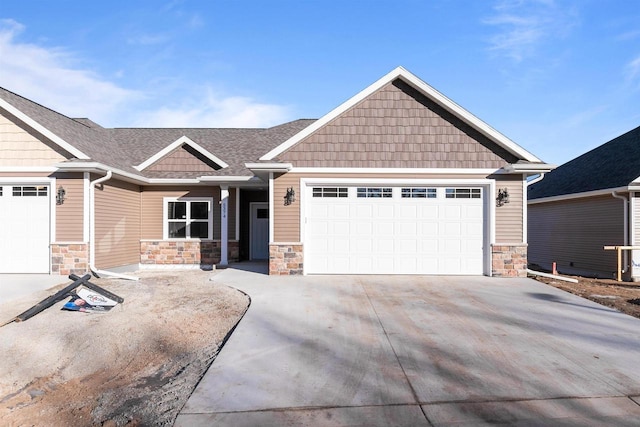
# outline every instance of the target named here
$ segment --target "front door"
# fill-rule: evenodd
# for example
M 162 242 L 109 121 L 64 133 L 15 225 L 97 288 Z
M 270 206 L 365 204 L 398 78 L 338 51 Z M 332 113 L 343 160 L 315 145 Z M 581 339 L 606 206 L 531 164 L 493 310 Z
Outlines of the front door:
M 268 203 L 251 203 L 250 207 L 251 211 L 250 225 L 251 233 L 250 256 L 250 260 L 265 260 L 269 258 L 269 207 Z

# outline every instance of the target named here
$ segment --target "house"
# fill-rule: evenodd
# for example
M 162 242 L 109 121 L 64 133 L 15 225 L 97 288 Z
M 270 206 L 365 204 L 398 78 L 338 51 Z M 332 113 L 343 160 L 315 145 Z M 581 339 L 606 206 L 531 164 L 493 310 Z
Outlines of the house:
M 525 226 L 527 177 L 552 168 L 400 66 L 318 120 L 299 120 L 264 129 L 106 129 L 88 119 L 72 119 L 8 91 L 0 89 L 0 273 L 49 273 L 120 272 L 141 268 L 197 268 L 243 260 L 269 260 L 269 274 L 456 274 L 518 276 L 526 275 L 527 249 Z
M 603 246 L 636 246 L 640 244 L 640 155 L 640 126 L 562 165 L 546 175 L 541 181 L 529 187 L 529 214 L 528 218 L 529 238 L 529 261 L 545 269 L 551 269 L 554 262 L 561 273 L 607 278 L 614 278 L 618 271 L 616 251 L 605 251 Z M 625 252 L 622 258 L 622 269 L 627 280 L 638 280 L 640 276 L 640 251 Z

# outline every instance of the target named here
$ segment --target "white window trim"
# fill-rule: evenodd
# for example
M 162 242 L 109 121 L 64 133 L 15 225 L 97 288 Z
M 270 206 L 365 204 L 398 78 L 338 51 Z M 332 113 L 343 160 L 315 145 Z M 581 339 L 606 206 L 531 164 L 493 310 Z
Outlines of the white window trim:
M 213 240 L 213 198 L 207 197 L 163 197 L 163 240 L 178 241 L 192 241 Z M 170 238 L 168 235 L 168 208 L 169 202 L 203 202 L 205 201 L 209 203 L 208 218 L 207 217 L 208 227 L 208 236 L 206 239 L 200 238 L 193 238 L 189 237 L 183 238 Z

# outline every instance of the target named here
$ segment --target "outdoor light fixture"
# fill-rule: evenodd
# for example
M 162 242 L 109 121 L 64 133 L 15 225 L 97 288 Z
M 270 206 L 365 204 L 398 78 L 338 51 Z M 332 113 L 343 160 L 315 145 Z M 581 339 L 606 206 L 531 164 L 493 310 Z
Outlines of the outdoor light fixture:
M 498 191 L 498 195 L 496 199 L 496 206 L 502 206 L 505 204 L 509 203 L 509 195 L 508 190 L 509 189 L 505 188 L 503 189 L 499 189 Z
M 294 201 L 295 203 L 295 192 L 293 188 L 294 187 L 291 187 L 287 188 L 286 194 L 284 197 L 284 205 L 286 206 L 291 205 Z
M 66 193 L 65 189 L 61 186 L 57 188 L 56 201 L 57 205 L 62 205 L 64 202 Z

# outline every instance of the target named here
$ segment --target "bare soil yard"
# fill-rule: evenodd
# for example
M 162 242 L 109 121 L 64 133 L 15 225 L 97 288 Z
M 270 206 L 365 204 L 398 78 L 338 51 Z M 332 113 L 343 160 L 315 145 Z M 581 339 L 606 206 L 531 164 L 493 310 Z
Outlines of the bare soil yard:
M 577 276 L 571 276 L 579 281 L 577 284 L 539 276 L 535 279 L 563 290 L 612 308 L 629 315 L 640 318 L 640 283 L 626 282 L 618 282 L 614 280 L 586 278 Z
M 76 426 L 171 425 L 193 390 L 218 353 L 226 337 L 239 321 L 248 308 L 249 298 L 241 292 L 209 280 L 215 273 L 200 271 L 163 273 L 140 273 L 141 280 L 137 282 L 115 279 L 91 279 L 94 283 L 124 298 L 125 302 L 106 313 L 98 314 L 62 311 L 63 301 L 26 321 L 10 323 L 0 328 L 0 426 Z M 4 323 L 54 292 L 47 291 L 0 305 L 0 322 Z

